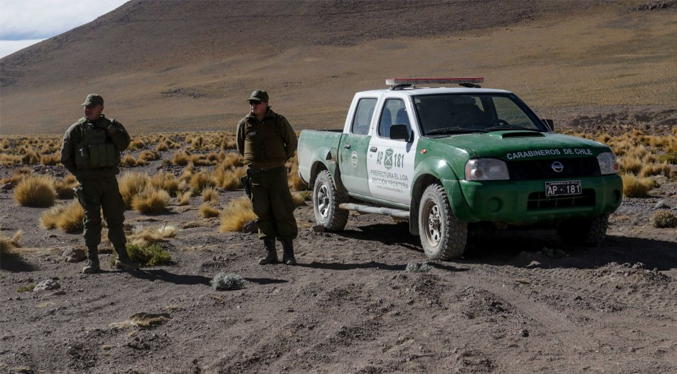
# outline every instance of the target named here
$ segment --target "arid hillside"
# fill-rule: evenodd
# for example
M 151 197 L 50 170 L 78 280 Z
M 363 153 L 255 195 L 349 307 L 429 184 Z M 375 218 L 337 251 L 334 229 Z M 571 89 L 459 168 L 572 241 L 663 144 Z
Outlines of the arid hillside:
M 254 88 L 266 88 L 272 95 L 271 104 L 298 128 L 341 127 L 346 108 L 354 91 L 384 87 L 384 78 L 399 76 L 485 76 L 485 86 L 510 89 L 559 123 L 581 123 L 581 119 L 628 118 L 633 121 L 671 125 L 677 122 L 674 105 L 677 100 L 677 1 L 634 0 L 606 1 L 573 0 L 449 1 L 420 0 L 328 1 L 134 0 L 90 23 L 50 39 L 0 60 L 0 134 L 60 133 L 81 115 L 80 103 L 88 93 L 97 92 L 106 98 L 106 112 L 126 125 L 131 132 L 230 129 L 246 110 L 243 100 Z

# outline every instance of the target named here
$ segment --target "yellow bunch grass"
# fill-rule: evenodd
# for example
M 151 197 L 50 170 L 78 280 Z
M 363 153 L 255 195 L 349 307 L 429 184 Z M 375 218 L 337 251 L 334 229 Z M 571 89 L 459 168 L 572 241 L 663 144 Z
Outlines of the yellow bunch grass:
M 243 187 L 240 178 L 246 174 L 246 170 L 244 168 L 226 169 L 219 167 L 215 173 L 215 181 L 217 186 L 225 190 L 230 191 L 236 190 Z
M 179 206 L 183 206 L 190 205 L 192 195 L 192 191 L 189 190 L 184 192 L 177 195 L 177 203 Z
M 40 163 L 43 165 L 49 166 L 53 166 L 59 164 L 61 159 L 61 156 L 59 152 L 54 152 L 56 153 L 48 154 L 44 154 L 40 156 Z
M 216 208 L 208 203 L 203 203 L 199 208 L 199 216 L 203 218 L 209 218 L 218 217 L 221 212 Z
M 80 231 L 83 229 L 84 210 L 78 202 L 75 200 L 67 204 L 63 204 L 55 206 L 44 212 L 40 218 L 41 227 L 48 229 L 60 228 L 67 233 L 72 233 Z
M 54 186 L 54 178 L 46 175 L 31 175 L 21 180 L 16 187 L 14 194 L 14 198 L 19 206 L 36 207 L 49 207 L 53 205 L 57 195 Z
M 205 188 L 212 187 L 216 186 L 216 181 L 211 173 L 203 172 L 199 172 L 192 175 L 189 182 L 189 186 L 194 192 L 198 193 L 205 189 Z
M 218 193 L 214 187 L 208 187 L 203 190 L 201 195 L 202 201 L 209 204 L 214 205 L 218 204 L 219 198 L 219 197 Z
M 158 189 L 162 189 L 168 192 L 170 195 L 175 196 L 179 190 L 179 181 L 172 173 L 164 172 L 159 172 L 150 178 L 149 184 L 153 187 Z
M 638 178 L 630 173 L 621 175 L 623 183 L 623 190 L 624 196 L 629 197 L 644 197 L 648 196 L 648 192 L 653 188 L 654 184 L 653 180 L 650 178 Z
M 20 243 L 22 235 L 22 230 L 18 230 L 12 238 L 7 237 L 1 234 L 0 235 L 0 255 L 5 255 L 11 253 L 15 249 L 21 247 Z
M 244 224 L 257 218 L 253 211 L 251 201 L 246 197 L 242 197 L 237 199 L 232 200 L 226 208 L 221 212 L 220 216 L 221 224 L 219 230 L 221 232 L 232 232 L 241 231 Z
M 142 214 L 157 214 L 165 211 L 170 200 L 169 194 L 164 190 L 152 188 L 148 187 L 132 198 L 131 206 L 135 210 Z
M 158 152 L 147 150 L 145 150 L 140 153 L 139 158 L 140 159 L 146 161 L 154 161 L 160 159 L 160 156 Z
M 174 226 L 168 225 L 162 225 L 164 226 L 154 228 L 148 227 L 145 228 L 140 226 L 135 228 L 133 232 L 127 238 L 130 244 L 134 245 L 145 246 L 162 241 L 167 241 L 168 239 L 176 237 L 178 233 L 178 229 Z
M 54 187 L 59 199 L 71 199 L 74 197 L 74 193 L 73 189 L 78 185 L 78 182 L 74 175 L 68 174 L 65 178 L 59 179 L 54 182 Z
M 146 174 L 134 172 L 135 173 L 126 173 L 122 175 L 119 181 L 119 189 L 126 207 L 128 209 L 132 209 L 132 201 L 134 197 L 144 190 L 149 182 L 149 178 Z

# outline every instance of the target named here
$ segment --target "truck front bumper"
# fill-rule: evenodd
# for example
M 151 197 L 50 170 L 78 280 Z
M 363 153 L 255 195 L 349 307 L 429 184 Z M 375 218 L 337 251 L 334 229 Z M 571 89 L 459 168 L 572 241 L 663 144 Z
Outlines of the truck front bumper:
M 588 218 L 615 211 L 621 203 L 623 194 L 622 180 L 618 174 L 601 176 L 576 178 L 581 182 L 582 194 L 551 197 L 545 195 L 545 180 L 522 181 L 518 182 L 510 181 L 442 181 L 449 196 L 454 213 L 459 220 L 466 222 L 479 222 L 483 221 L 504 222 L 512 224 L 529 224 L 575 218 Z

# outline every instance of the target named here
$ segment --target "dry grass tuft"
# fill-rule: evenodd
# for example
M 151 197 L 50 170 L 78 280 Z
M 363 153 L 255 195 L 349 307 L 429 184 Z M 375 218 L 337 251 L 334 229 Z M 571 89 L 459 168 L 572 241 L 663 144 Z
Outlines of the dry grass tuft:
M 59 199 L 71 199 L 74 197 L 74 193 L 73 189 L 78 185 L 78 182 L 74 175 L 68 174 L 67 176 L 61 179 L 55 181 L 54 186 L 56 192 Z
M 172 196 L 176 196 L 179 190 L 179 181 L 172 173 L 164 172 L 163 171 L 156 174 L 150 179 L 149 183 L 151 187 L 158 189 L 162 189 L 168 192 Z
M 667 210 L 659 210 L 654 212 L 650 219 L 650 223 L 653 227 L 660 228 L 670 228 L 677 227 L 677 217 L 671 212 Z
M 154 161 L 160 159 L 160 156 L 158 152 L 147 150 L 145 150 L 140 153 L 139 158 L 140 159 L 146 161 Z
M 132 209 L 132 201 L 134 198 L 136 196 L 144 190 L 149 183 L 149 178 L 146 174 L 138 173 L 126 173 L 121 176 L 119 183 L 119 189 L 126 207 L 128 209 Z
M 214 187 L 208 187 L 203 190 L 201 195 L 202 201 L 209 204 L 214 205 L 218 204 L 219 200 L 219 196 L 218 193 Z
M 49 154 L 45 154 L 40 156 L 40 162 L 42 165 L 51 166 L 59 165 L 61 158 L 60 152 L 54 152 L 56 153 Z
M 164 225 L 160 227 L 150 228 L 149 227 L 145 228 L 140 226 L 135 228 L 132 234 L 128 235 L 127 239 L 131 245 L 146 246 L 154 243 L 162 241 L 167 241 L 168 239 L 176 237 L 178 233 L 178 229 L 174 226 Z
M 185 192 L 177 195 L 177 205 L 182 206 L 190 205 L 192 195 L 192 191 L 187 191 Z
M 54 187 L 54 178 L 46 175 L 32 175 L 21 180 L 16 187 L 14 194 L 14 198 L 20 206 L 35 207 L 49 207 L 54 204 L 57 194 Z
M 232 200 L 228 206 L 223 211 L 220 215 L 221 223 L 220 228 L 220 232 L 234 232 L 241 231 L 244 224 L 257 218 L 253 211 L 251 202 L 247 196 Z
M 199 172 L 192 175 L 189 182 L 189 186 L 193 192 L 198 193 L 202 192 L 205 188 L 216 187 L 216 182 L 212 174 L 205 172 Z
M 231 191 L 236 190 L 242 187 L 242 182 L 241 184 L 240 178 L 246 174 L 246 170 L 243 168 L 237 168 L 235 169 L 219 167 L 215 173 L 215 181 L 217 186 L 227 191 Z
M 207 203 L 203 204 L 199 207 L 199 216 L 203 218 L 209 218 L 218 217 L 221 212 L 218 209 L 211 205 Z
M 1 234 L 0 235 L 0 255 L 5 255 L 11 253 L 14 249 L 22 247 L 20 242 L 23 233 L 22 230 L 18 230 L 12 238 L 7 237 Z
M 65 233 L 75 233 L 83 230 L 84 211 L 81 205 L 77 201 L 73 201 L 70 203 L 55 206 L 43 213 L 40 219 L 41 228 L 49 229 L 61 228 Z
M 648 192 L 653 188 L 654 184 L 653 180 L 650 178 L 639 178 L 631 174 L 625 174 L 621 175 L 623 183 L 623 190 L 624 196 L 629 197 L 644 197 L 648 196 Z
M 157 214 L 166 211 L 170 198 L 169 194 L 164 190 L 152 188 L 146 188 L 137 195 L 132 198 L 131 206 L 135 210 L 142 214 Z

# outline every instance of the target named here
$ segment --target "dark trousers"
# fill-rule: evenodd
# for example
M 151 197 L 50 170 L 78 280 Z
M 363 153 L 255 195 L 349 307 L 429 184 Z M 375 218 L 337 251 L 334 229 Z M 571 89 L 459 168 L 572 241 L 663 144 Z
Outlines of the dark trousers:
M 257 216 L 257 224 L 259 231 L 258 235 L 260 239 L 293 239 L 297 237 L 298 230 L 295 218 L 293 213 L 295 206 L 288 185 L 285 167 L 279 167 L 263 171 L 257 171 L 253 170 L 249 171 L 251 190 L 252 195 L 251 198 L 254 212 Z
M 100 179 L 84 179 L 80 181 L 83 191 L 85 203 L 84 210 L 85 215 L 84 222 L 84 231 L 83 235 L 87 248 L 97 247 L 101 240 L 102 223 L 101 214 L 102 209 L 108 229 L 108 237 L 115 249 L 124 249 L 126 244 L 126 238 L 123 229 L 125 205 L 119 191 L 117 180 L 114 176 Z

